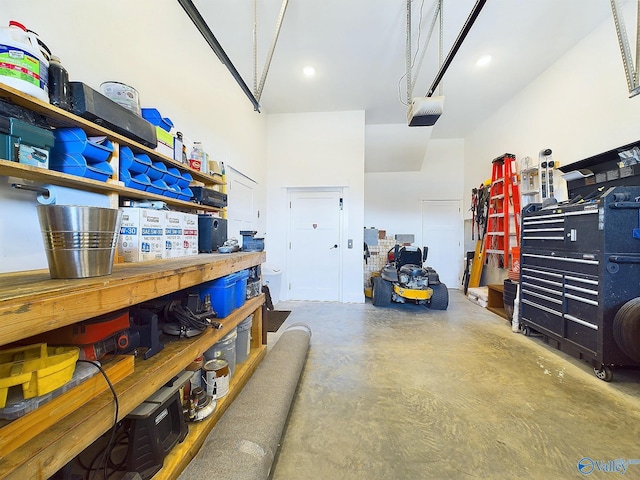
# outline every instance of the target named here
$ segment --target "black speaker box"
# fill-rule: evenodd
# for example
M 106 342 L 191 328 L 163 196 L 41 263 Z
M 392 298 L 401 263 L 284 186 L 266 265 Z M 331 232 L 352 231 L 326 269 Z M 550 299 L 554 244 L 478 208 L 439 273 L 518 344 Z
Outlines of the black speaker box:
M 227 239 L 227 220 L 206 214 L 198 214 L 198 235 L 199 253 L 211 253 L 216 251 Z
M 70 87 L 72 103 L 72 113 L 111 130 L 150 148 L 155 148 L 157 144 L 156 128 L 148 121 L 81 82 L 70 82 Z

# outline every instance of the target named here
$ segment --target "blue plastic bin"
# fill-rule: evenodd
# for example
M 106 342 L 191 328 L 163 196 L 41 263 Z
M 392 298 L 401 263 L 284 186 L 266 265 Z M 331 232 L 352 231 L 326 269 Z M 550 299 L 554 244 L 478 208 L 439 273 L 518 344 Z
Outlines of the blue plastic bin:
M 236 309 L 243 306 L 246 300 L 246 290 L 249 274 L 249 270 L 241 270 L 243 271 L 236 272 L 230 275 L 234 278 L 235 282 L 234 291 L 234 305 Z
M 180 187 L 181 186 L 177 183 L 182 180 L 182 177 L 180 172 L 177 168 L 170 166 L 167 169 L 168 176 L 164 178 L 168 185 L 176 185 Z
M 185 201 L 190 201 L 193 196 L 193 193 L 191 189 L 187 187 L 188 188 L 182 188 L 181 190 L 181 194 L 178 195 L 178 199 Z
M 108 162 L 99 162 L 89 164 L 82 154 L 76 153 L 67 153 L 62 155 L 57 155 L 51 158 L 49 168 L 57 171 L 104 182 L 113 174 L 113 170 Z
M 181 192 L 180 188 L 174 185 L 168 185 L 166 190 L 162 193 L 162 195 L 170 198 L 174 198 L 178 199 Z
M 201 300 L 204 301 L 205 295 L 209 293 L 212 307 L 219 318 L 223 318 L 229 315 L 233 310 L 235 306 L 234 288 L 236 283 L 236 277 L 232 274 L 212 281 L 204 283 L 199 286 L 199 292 Z
M 126 187 L 144 191 L 151 183 L 149 178 L 146 174 L 140 173 L 133 173 L 129 171 L 125 170 L 120 170 L 119 175 L 120 181 L 122 181 Z
M 180 179 L 178 179 L 178 184 L 182 189 L 189 187 L 190 183 L 194 180 L 191 174 L 187 172 L 183 172 Z
M 161 115 L 158 109 L 154 108 L 142 108 L 141 113 L 143 118 L 152 124 L 156 126 L 160 126 L 165 131 L 169 132 L 173 126 L 172 121 L 168 118 Z
M 151 160 L 147 155 L 141 156 L 135 156 L 129 147 L 124 146 L 120 148 L 120 170 L 127 170 L 134 174 L 140 173 L 145 174 L 151 166 Z
M 162 180 L 152 180 L 150 185 L 146 186 L 146 191 L 160 195 L 162 195 L 167 191 L 168 187 L 166 183 Z
M 66 153 L 78 153 L 83 155 L 88 163 L 99 163 L 107 161 L 113 150 L 113 145 L 106 137 L 100 144 L 89 140 L 85 132 L 81 128 L 75 127 L 71 128 L 61 128 L 54 130 L 55 142 L 53 150 L 54 155 L 60 155 Z
M 151 162 L 151 166 L 147 172 L 146 172 L 149 177 L 153 180 L 157 180 L 162 179 L 167 172 L 166 165 L 162 162 L 156 161 Z

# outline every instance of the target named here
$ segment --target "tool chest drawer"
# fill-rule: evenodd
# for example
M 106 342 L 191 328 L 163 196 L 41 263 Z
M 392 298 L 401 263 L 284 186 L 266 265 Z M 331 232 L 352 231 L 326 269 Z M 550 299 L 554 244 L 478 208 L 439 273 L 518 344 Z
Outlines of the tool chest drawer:
M 566 332 L 564 337 L 576 344 L 591 351 L 594 356 L 597 350 L 598 336 L 598 326 L 593 323 L 585 321 L 578 317 L 574 317 L 573 315 L 565 314 L 564 317 L 566 321 Z
M 538 215 L 522 219 L 522 241 L 521 248 L 526 247 L 545 249 L 558 249 L 564 247 L 564 215 L 560 213 L 551 214 Z
M 560 336 L 564 336 L 564 324 L 563 315 L 561 309 L 548 307 L 529 297 L 522 296 L 521 303 L 521 319 L 524 326 L 530 325 L 535 329 L 543 333 L 553 333 Z
M 536 267 L 540 267 L 553 270 L 571 272 L 586 275 L 597 276 L 599 269 L 599 255 L 590 253 L 573 253 L 550 251 L 551 252 L 527 250 L 522 252 L 522 265 Z
M 599 211 L 596 205 L 560 208 L 547 211 L 532 212 L 531 216 L 523 218 L 522 237 L 522 248 L 526 247 L 543 250 L 590 251 L 598 251 L 601 245 L 599 230 Z

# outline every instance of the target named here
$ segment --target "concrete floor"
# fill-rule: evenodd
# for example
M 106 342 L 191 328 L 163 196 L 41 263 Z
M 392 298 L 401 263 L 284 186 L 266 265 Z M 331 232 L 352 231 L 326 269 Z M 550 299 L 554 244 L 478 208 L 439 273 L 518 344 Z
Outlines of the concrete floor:
M 549 347 L 538 338 L 513 333 L 506 320 L 468 301 L 461 292 L 452 290 L 449 311 L 431 311 L 420 306 L 395 304 L 388 308 L 378 308 L 371 305 L 303 302 L 280 302 L 276 309 L 293 311 L 279 332 L 292 323 L 303 322 L 312 328 L 311 347 L 272 477 L 276 480 L 322 479 L 440 479 L 451 478 L 514 479 L 562 479 L 586 477 L 577 469 L 580 459 L 590 478 L 617 478 L 627 466 L 626 478 L 640 478 L 640 465 L 627 461 L 640 459 L 640 372 L 636 370 L 615 370 L 612 384 L 597 379 L 588 365 Z M 269 335 L 269 345 L 277 341 L 278 333 Z

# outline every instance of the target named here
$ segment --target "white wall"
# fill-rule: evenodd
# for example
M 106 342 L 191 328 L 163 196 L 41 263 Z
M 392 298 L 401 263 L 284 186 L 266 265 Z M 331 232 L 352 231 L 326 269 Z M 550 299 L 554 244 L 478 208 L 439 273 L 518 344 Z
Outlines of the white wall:
M 364 194 L 364 111 L 347 112 L 268 115 L 267 177 L 267 207 L 269 212 L 265 242 L 268 262 L 283 269 L 281 299 L 287 300 L 286 278 L 287 188 L 312 187 L 344 187 L 344 227 L 342 244 L 347 245 L 347 239 L 353 239 L 354 249 L 343 249 L 342 266 L 342 302 L 364 302 L 362 283 L 363 268 L 362 261 Z
M 422 232 L 422 219 L 421 200 L 462 200 L 464 185 L 460 167 L 464 160 L 464 143 L 463 139 L 445 140 L 437 140 L 431 139 L 428 144 L 421 171 L 417 172 L 365 173 L 365 226 L 386 230 L 388 235 L 399 234 L 415 234 L 416 245 L 423 245 Z
M 540 150 L 551 147 L 554 160 L 565 165 L 640 139 L 640 97 L 628 98 L 628 92 L 613 20 L 609 19 L 530 84 L 466 138 L 465 159 L 465 205 L 470 205 L 471 190 L 491 175 L 491 159 L 507 152 L 516 154 L 519 161 L 524 155 L 537 159 Z M 628 33 L 636 30 L 628 21 L 634 18 L 635 5 L 630 5 L 631 9 L 626 9 L 625 16 Z
M 54 54 L 58 55 L 69 72 L 72 81 L 82 81 L 98 91 L 103 81 L 120 81 L 138 89 L 142 107 L 157 107 L 164 116 L 170 117 L 178 130 L 182 131 L 189 140 L 200 140 L 212 159 L 224 162 L 249 175 L 258 182 L 256 209 L 264 211 L 265 195 L 266 114 L 254 112 L 253 107 L 179 5 L 176 0 L 113 0 L 109 2 L 94 0 L 67 0 L 60 2 L 45 0 L 1 0 L 0 24 L 5 25 L 13 19 L 36 31 Z M 0 194 L 3 210 L 0 232 L 0 271 L 46 268 L 34 206 L 34 195 L 13 192 L 4 178 L 0 178 Z M 256 230 L 264 230 L 266 223 L 265 215 L 261 215 Z M 20 224 L 21 243 L 16 247 L 16 224 Z

